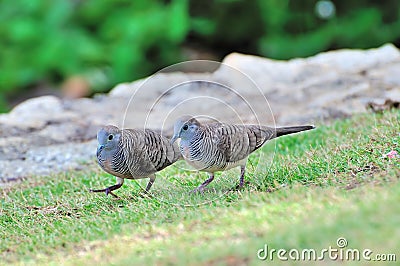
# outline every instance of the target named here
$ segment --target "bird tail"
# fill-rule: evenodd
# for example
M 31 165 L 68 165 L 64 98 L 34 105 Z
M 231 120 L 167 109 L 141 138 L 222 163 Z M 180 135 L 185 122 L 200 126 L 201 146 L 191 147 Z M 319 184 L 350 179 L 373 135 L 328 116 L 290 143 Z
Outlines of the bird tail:
M 298 132 L 310 130 L 315 128 L 315 126 L 308 125 L 306 126 L 298 126 L 282 127 L 276 128 L 276 137 L 277 137 L 290 134 L 296 133 Z

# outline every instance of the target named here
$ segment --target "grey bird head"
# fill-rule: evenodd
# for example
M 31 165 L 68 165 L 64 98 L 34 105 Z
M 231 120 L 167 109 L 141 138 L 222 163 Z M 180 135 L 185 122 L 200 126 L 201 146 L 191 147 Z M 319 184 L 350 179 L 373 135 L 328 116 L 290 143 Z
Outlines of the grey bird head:
M 110 125 L 109 125 L 100 129 L 97 134 L 98 145 L 97 152 L 97 157 L 108 158 L 110 158 L 109 155 L 114 153 L 118 148 L 118 144 L 121 136 L 121 129 L 120 131 L 117 127 Z
M 181 138 L 181 140 L 187 140 L 191 139 L 196 132 L 200 126 L 200 123 L 194 118 L 190 116 L 185 116 L 180 118 L 175 122 L 174 127 L 174 134 L 171 140 L 171 144 L 172 144 L 179 138 Z

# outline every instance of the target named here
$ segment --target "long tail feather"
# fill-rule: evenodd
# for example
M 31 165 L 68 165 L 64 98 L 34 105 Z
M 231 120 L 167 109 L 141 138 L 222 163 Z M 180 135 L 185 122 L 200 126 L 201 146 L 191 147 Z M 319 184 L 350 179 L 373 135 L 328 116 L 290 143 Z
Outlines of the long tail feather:
M 296 133 L 298 132 L 310 130 L 315 128 L 315 126 L 308 125 L 306 126 L 296 126 L 284 127 L 276 128 L 276 137 L 277 137 L 290 134 Z

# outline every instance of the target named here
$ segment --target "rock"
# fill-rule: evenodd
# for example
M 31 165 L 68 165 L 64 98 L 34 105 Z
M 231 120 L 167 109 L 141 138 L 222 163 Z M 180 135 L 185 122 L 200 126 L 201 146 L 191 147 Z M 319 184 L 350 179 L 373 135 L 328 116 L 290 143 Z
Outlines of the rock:
M 400 62 L 396 62 L 383 66 L 379 68 L 375 68 L 368 71 L 368 76 L 372 77 L 370 78 L 375 78 L 383 81 L 383 83 L 393 86 L 395 86 L 399 87 L 400 85 Z
M 286 61 L 273 60 L 265 58 L 261 58 L 256 56 L 234 53 L 227 56 L 223 61 L 224 66 L 217 70 L 215 74 L 219 79 L 223 79 L 229 76 L 230 83 L 235 85 L 239 92 L 245 94 L 254 92 L 253 86 L 255 86 L 264 93 L 269 93 L 273 91 L 277 88 L 287 87 L 288 84 L 297 84 L 296 88 L 301 85 L 306 86 L 317 82 L 321 80 L 327 80 L 336 79 L 338 76 L 337 70 L 324 65 L 314 64 L 307 63 L 307 59 L 297 59 Z M 249 86 L 252 82 L 255 85 Z M 232 71 L 233 68 L 238 71 Z
M 99 126 L 94 126 L 86 124 L 81 124 L 77 122 L 65 122 L 67 123 L 55 124 L 51 124 L 46 127 L 38 132 L 37 131 L 37 135 L 50 140 L 54 143 L 77 142 L 81 142 L 91 140 L 95 138 Z
M 366 70 L 399 61 L 400 59 L 400 52 L 393 44 L 387 44 L 383 46 L 376 49 L 362 50 L 355 50 L 345 49 L 323 53 L 317 55 L 308 59 L 308 62 L 315 64 L 324 65 L 334 68 L 342 72 L 347 73 L 359 73 Z
M 29 141 L 25 138 L 21 137 L 10 136 L 6 137 L 0 138 L 0 161 L 10 160 L 21 159 L 19 160 L 24 160 L 25 154 L 28 150 L 29 148 Z
M 25 154 L 23 159 L 16 159 L 0 160 L 0 169 L 3 169 L 0 173 L 0 180 L 5 181 L 28 176 L 33 175 L 51 175 L 60 172 L 72 170 L 77 170 L 95 168 L 96 166 L 93 156 L 96 150 L 96 143 L 94 140 L 84 143 L 70 143 L 31 148 Z
M 384 95 L 382 96 L 387 99 L 392 99 L 390 100 L 400 102 L 400 87 L 395 87 L 391 89 L 386 91 Z
M 153 100 L 165 94 L 168 94 L 170 90 L 173 90 L 175 86 L 184 83 L 196 80 L 210 80 L 210 75 L 202 73 L 187 73 L 178 72 L 174 73 L 157 73 L 150 77 L 133 82 L 129 84 L 126 83 L 118 85 L 108 94 L 112 97 L 131 97 L 140 101 L 145 100 Z
M 122 83 L 117 85 L 110 91 L 109 96 L 114 97 L 121 97 L 130 96 L 132 95 L 134 91 L 136 91 L 139 86 L 146 80 L 142 79 L 131 83 Z
M 61 100 L 54 96 L 43 96 L 41 97 L 33 98 L 26 101 L 18 105 L 8 114 L 0 116 L 0 123 L 23 129 L 37 129 L 42 128 L 48 123 L 54 121 L 65 121 L 72 118 L 76 117 L 76 115 L 68 112 L 64 112 Z

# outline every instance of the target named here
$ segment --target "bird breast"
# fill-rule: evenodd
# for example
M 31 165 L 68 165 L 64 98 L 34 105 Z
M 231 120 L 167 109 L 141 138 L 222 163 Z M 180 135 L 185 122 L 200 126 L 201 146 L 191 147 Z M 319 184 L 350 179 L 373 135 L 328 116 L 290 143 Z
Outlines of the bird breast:
M 216 147 L 211 138 L 202 138 L 201 141 L 197 140 L 194 138 L 191 142 L 183 141 L 180 142 L 180 150 L 186 162 L 197 170 L 200 171 L 213 172 L 227 170 L 240 165 L 244 165 L 247 160 L 247 156 L 241 160 L 228 162 L 227 163 L 226 159 Z

